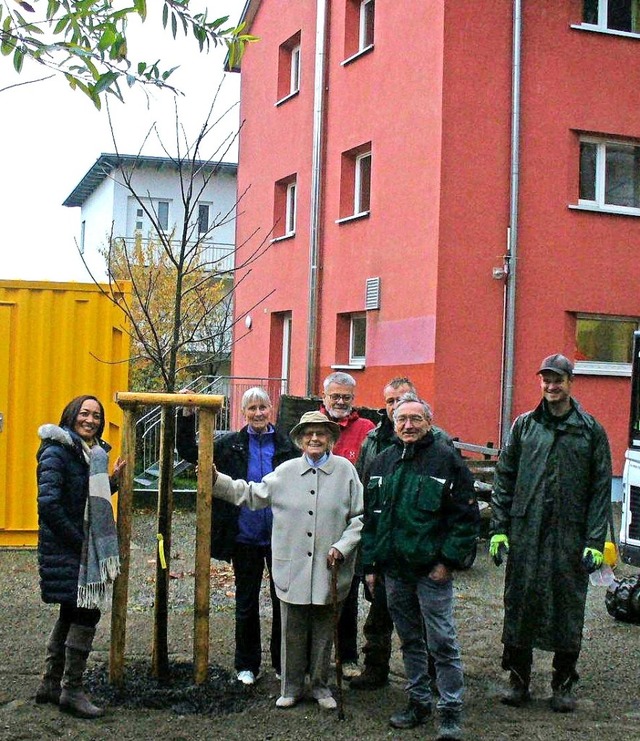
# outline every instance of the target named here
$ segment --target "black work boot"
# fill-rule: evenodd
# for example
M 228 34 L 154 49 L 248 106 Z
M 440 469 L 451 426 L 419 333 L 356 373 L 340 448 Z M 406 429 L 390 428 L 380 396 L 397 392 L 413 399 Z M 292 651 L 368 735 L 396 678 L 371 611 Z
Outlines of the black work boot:
M 525 677 L 513 670 L 510 673 L 510 688 L 500 700 L 504 704 L 513 707 L 520 707 L 530 700 L 529 681 L 529 677 Z
M 554 712 L 564 713 L 573 712 L 576 707 L 576 700 L 572 690 L 574 683 L 574 678 L 571 676 L 561 681 L 552 681 L 552 690 L 551 707 Z
M 376 666 L 370 665 L 366 665 L 361 674 L 351 679 L 350 684 L 351 689 L 362 690 L 368 690 L 382 688 L 388 684 L 389 667 Z
M 71 624 L 66 642 L 65 662 L 59 706 L 61 711 L 81 718 L 92 719 L 100 717 L 104 714 L 104 710 L 94 705 L 84 693 L 82 681 L 88 658 L 96 631 L 95 627 Z
M 440 712 L 440 717 L 437 741 L 463 741 L 464 737 L 461 724 L 461 711 L 448 708 L 443 708 Z
M 41 704 L 50 703 L 58 706 L 61 692 L 61 681 L 63 674 L 65 662 L 65 643 L 70 625 L 58 619 L 51 632 L 47 642 L 45 658 L 45 670 L 35 696 L 36 703 Z
M 421 704 L 410 698 L 407 708 L 403 711 L 399 711 L 390 717 L 389 722 L 393 728 L 402 729 L 407 729 L 416 727 L 427 722 L 431 716 L 432 712 L 431 704 Z

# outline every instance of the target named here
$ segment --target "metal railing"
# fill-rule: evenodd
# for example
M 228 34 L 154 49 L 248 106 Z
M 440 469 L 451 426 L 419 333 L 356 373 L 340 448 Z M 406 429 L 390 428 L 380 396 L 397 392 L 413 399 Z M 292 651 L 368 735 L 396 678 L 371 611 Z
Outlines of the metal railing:
M 234 269 L 235 255 L 235 245 L 231 243 L 215 242 L 210 239 L 200 239 L 199 249 L 200 253 L 200 262 L 203 266 L 203 269 L 218 272 L 232 271 Z M 127 246 L 135 245 L 136 238 L 128 237 L 122 239 Z M 179 248 L 181 244 L 181 240 L 170 240 L 169 243 L 171 247 Z M 142 238 L 146 242 L 148 238 Z
M 255 386 L 263 387 L 270 396 L 274 409 L 273 419 L 276 419 L 281 394 L 286 392 L 286 379 L 275 378 L 217 376 L 200 376 L 184 387 L 193 393 L 204 394 L 221 395 L 225 397 L 225 405 L 216 418 L 216 434 L 238 429 L 244 425 L 241 409 L 241 400 L 245 391 Z M 142 471 L 136 476 L 135 481 L 146 489 L 154 487 L 159 475 L 159 463 L 161 406 L 150 409 L 137 421 L 138 459 L 142 461 Z M 174 474 L 180 473 L 190 465 L 180 459 L 174 446 Z

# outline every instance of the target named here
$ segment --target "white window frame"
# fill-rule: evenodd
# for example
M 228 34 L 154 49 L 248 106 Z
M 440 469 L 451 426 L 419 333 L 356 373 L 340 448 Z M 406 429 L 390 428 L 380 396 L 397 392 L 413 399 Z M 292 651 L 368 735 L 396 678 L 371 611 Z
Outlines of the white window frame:
M 578 375 L 599 375 L 608 376 L 631 377 L 632 363 L 586 360 L 576 360 L 574 364 L 574 373 Z M 636 329 L 640 329 L 640 322 L 638 318 L 627 316 L 591 314 L 585 314 L 581 313 L 576 315 L 576 342 L 577 340 L 577 320 L 581 319 L 592 320 L 601 320 L 611 322 L 619 321 L 622 322 L 635 322 Z
M 169 200 L 163 200 L 157 200 L 156 212 L 156 216 L 158 221 L 158 225 L 161 230 L 165 232 L 169 231 L 169 224 L 170 202 Z M 166 207 L 166 214 L 160 212 L 164 210 L 165 205 Z
M 580 137 L 580 143 L 596 144 L 595 199 L 578 198 L 578 207 L 605 212 L 635 215 L 640 215 L 640 206 L 635 207 L 606 203 L 605 198 L 606 154 L 607 145 L 626 146 L 640 148 L 640 143 L 621 140 L 603 139 L 592 137 Z M 580 170 L 577 175 L 580 179 Z
M 289 383 L 291 359 L 292 318 L 292 312 L 285 312 L 283 316 L 282 333 L 282 347 L 281 370 L 281 394 L 289 394 Z
M 375 30 L 375 0 L 362 0 L 360 5 L 359 24 L 359 52 L 361 52 L 372 47 L 373 47 L 374 41 L 373 34 L 370 40 L 367 36 L 367 31 L 369 26 L 368 21 L 372 15 L 373 21 L 373 27 Z
M 300 91 L 300 73 L 301 51 L 300 44 L 296 44 L 290 51 L 290 89 L 289 94 L 292 95 Z
M 198 236 L 207 235 L 211 227 L 210 221 L 211 211 L 211 204 L 207 203 L 199 203 L 198 206 L 197 229 Z M 207 210 L 206 223 L 207 225 L 205 229 L 201 229 L 201 210 L 206 208 Z
M 285 208 L 285 236 L 291 236 L 295 234 L 296 224 L 297 198 L 297 180 L 292 181 L 286 185 Z
M 609 0 L 598 0 L 598 20 L 596 24 L 588 23 L 583 21 L 579 26 L 573 26 L 579 28 L 617 35 L 636 37 L 640 37 L 640 31 L 627 31 L 610 28 L 608 26 L 608 6 Z
M 371 150 L 355 156 L 354 185 L 354 216 L 370 213 L 371 188 L 372 156 Z M 367 158 L 369 161 L 369 174 L 368 181 L 369 201 L 367 208 L 363 208 L 362 197 L 363 199 L 363 178 L 362 174 L 363 168 L 363 163 Z
M 366 359 L 366 342 L 367 320 L 366 313 L 359 313 L 350 315 L 349 342 L 349 366 L 364 366 Z M 354 349 L 356 342 L 356 331 L 357 333 L 356 322 L 364 321 L 364 333 L 365 331 L 364 342 L 365 350 L 364 355 L 359 355 L 355 354 Z

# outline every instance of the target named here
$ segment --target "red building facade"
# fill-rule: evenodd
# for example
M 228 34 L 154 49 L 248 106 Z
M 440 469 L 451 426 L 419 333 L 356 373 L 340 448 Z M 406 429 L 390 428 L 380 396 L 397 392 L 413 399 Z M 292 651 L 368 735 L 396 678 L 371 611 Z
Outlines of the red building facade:
M 396 375 L 408 375 L 433 405 L 437 423 L 465 441 L 499 443 L 515 415 L 537 404 L 539 393 L 535 372 L 542 356 L 558 351 L 577 361 L 574 396 L 605 425 L 612 441 L 615 471 L 621 471 L 629 410 L 630 342 L 640 314 L 638 250 L 640 243 L 640 33 L 631 3 L 600 0 L 453 2 L 418 0 L 402 4 L 371 0 L 249 0 L 242 15 L 259 41 L 250 46 L 242 62 L 237 239 L 241 260 L 265 240 L 248 274 L 237 275 L 236 316 L 251 319 L 237 324 L 232 371 L 239 376 L 286 376 L 290 394 L 316 393 L 332 368 L 347 369 L 358 381 L 358 404 L 380 405 L 382 385 Z

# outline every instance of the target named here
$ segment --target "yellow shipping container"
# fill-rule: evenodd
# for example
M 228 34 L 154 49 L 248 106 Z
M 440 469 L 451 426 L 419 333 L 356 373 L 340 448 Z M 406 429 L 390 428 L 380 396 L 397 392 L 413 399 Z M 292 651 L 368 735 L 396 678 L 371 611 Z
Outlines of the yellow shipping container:
M 73 397 L 83 394 L 94 394 L 105 405 L 106 421 L 104 439 L 113 446 L 112 463 L 120 448 L 121 410 L 114 401 L 115 392 L 128 389 L 129 336 L 124 330 L 124 314 L 92 284 L 0 280 L 0 474 L 0 546 L 34 546 L 37 542 L 38 521 L 37 516 L 36 455 L 39 444 L 38 427 L 45 423 L 58 423 L 63 408 Z

